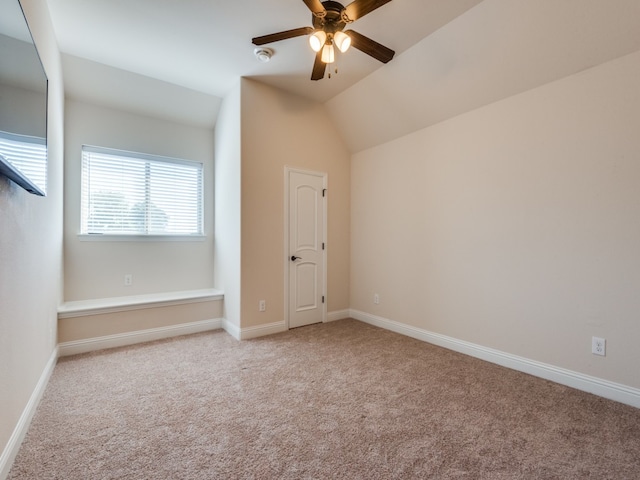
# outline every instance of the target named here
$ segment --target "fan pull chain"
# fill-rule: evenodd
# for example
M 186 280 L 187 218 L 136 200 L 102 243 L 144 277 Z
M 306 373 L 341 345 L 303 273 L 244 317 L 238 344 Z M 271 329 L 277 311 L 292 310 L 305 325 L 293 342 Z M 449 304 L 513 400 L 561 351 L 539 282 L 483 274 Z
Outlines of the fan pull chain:
M 338 72 L 338 66 L 337 66 L 339 55 L 337 54 L 335 58 L 334 64 L 335 66 L 334 72 L 337 76 Z M 332 78 L 331 69 L 331 65 L 333 64 L 330 64 L 329 67 L 328 79 L 330 79 Z

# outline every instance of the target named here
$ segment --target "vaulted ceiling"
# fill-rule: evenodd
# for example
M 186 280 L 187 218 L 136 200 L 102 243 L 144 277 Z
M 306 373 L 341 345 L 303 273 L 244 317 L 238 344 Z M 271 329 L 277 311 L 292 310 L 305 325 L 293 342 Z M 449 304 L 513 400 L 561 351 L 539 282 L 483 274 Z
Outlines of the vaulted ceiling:
M 306 36 L 269 44 L 275 53 L 270 63 L 264 65 L 255 59 L 251 39 L 261 35 L 311 25 L 312 13 L 302 0 L 50 0 L 49 4 L 60 48 L 65 53 L 161 80 L 220 97 L 224 95 L 240 76 L 254 77 L 283 89 L 321 101 L 327 100 L 381 66 L 379 62 L 354 49 L 340 58 L 340 72 L 330 80 L 311 83 L 309 79 L 315 54 L 309 47 Z M 394 0 L 353 23 L 353 28 L 401 53 L 474 5 L 481 0 Z
M 52 18 L 63 59 L 67 95 L 203 125 L 214 125 L 221 98 L 244 76 L 325 103 L 352 151 L 359 151 L 489 103 L 563 77 L 640 49 L 640 1 L 628 0 L 394 0 L 355 22 L 351 28 L 395 50 L 397 56 L 386 66 L 354 48 L 338 58 L 338 74 L 314 83 L 309 79 L 314 58 L 305 36 L 268 44 L 276 52 L 269 63 L 261 63 L 254 57 L 251 37 L 311 25 L 311 13 L 302 0 L 48 0 Z

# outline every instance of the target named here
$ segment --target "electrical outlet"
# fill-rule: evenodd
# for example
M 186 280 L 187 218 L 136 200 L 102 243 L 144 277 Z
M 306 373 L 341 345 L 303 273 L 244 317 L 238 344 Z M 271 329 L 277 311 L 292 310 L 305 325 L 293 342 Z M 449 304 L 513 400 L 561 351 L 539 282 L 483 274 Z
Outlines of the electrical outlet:
M 606 340 L 603 338 L 596 337 L 592 337 L 592 354 L 603 356 L 605 356 L 606 352 Z
M 377 305 L 380 301 L 379 296 L 376 292 L 373 296 L 373 303 Z
M 124 279 L 124 285 L 127 286 L 131 286 L 132 284 L 133 279 L 132 274 L 125 274 Z
M 266 301 L 264 300 L 260 300 L 259 303 L 259 311 L 262 312 L 266 311 Z

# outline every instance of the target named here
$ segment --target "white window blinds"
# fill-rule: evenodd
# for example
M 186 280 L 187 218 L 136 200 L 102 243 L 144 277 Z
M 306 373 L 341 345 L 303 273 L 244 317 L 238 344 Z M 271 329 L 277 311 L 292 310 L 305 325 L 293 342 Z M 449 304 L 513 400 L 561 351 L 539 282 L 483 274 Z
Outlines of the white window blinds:
M 46 140 L 40 137 L 21 135 L 0 131 L 0 153 L 17 169 L 45 193 L 47 189 L 47 151 Z
M 127 152 L 96 147 L 82 146 L 82 169 L 81 234 L 144 235 L 203 235 L 203 167 L 202 163 L 144 154 Z

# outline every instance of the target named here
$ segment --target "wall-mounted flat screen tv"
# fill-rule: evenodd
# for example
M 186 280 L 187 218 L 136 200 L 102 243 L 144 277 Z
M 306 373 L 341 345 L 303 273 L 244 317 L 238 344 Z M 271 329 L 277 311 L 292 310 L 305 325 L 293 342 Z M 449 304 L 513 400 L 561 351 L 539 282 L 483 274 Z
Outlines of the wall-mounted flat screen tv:
M 19 0 L 0 0 L 0 173 L 31 193 L 42 196 L 46 195 L 47 185 L 47 78 L 34 43 Z

